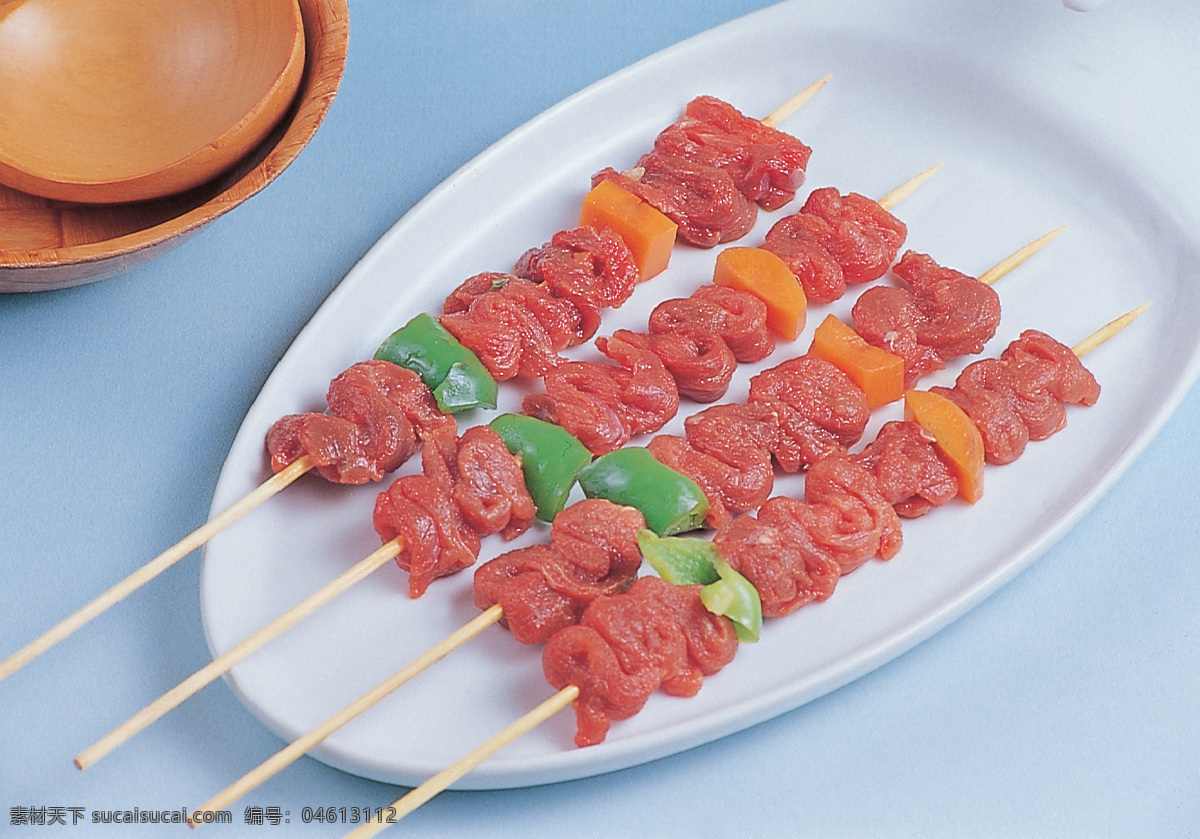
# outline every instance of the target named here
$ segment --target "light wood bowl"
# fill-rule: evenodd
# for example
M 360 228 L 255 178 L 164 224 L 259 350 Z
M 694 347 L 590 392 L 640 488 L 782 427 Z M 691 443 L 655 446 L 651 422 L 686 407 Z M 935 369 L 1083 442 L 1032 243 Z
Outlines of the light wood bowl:
M 184 191 L 212 179 L 257 145 L 285 112 L 297 90 L 303 68 L 304 40 L 302 18 L 295 0 L 28 0 L 0 5 L 0 183 L 35 195 L 67 201 L 98 203 L 146 200 Z
M 298 91 L 283 116 L 265 138 L 216 178 L 183 192 L 149 200 L 117 204 L 82 203 L 41 197 L 0 185 L 0 292 L 40 291 L 78 285 L 110 277 L 145 262 L 179 243 L 189 234 L 261 191 L 294 160 L 314 135 L 333 101 L 344 71 L 349 32 L 347 0 L 298 0 L 304 31 L 304 61 Z M 7 4 L 0 0 L 0 15 Z

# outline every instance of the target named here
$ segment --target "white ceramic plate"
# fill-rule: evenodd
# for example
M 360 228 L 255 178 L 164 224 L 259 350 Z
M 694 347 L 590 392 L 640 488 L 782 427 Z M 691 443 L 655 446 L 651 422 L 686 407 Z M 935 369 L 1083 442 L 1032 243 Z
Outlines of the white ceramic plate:
M 573 225 L 591 173 L 608 164 L 627 168 L 695 94 L 712 93 L 762 116 L 797 90 L 833 70 L 831 84 L 783 126 L 815 147 L 806 188 L 829 185 L 877 196 L 938 160 L 943 171 L 895 211 L 910 227 L 908 246 L 969 273 L 979 273 L 1025 242 L 1066 222 L 1071 228 L 1034 259 L 999 282 L 1005 315 L 991 354 L 1029 326 L 1074 344 L 1106 321 L 1150 299 L 1155 305 L 1127 332 L 1086 359 L 1104 387 L 1098 407 L 1070 410 L 1068 428 L 1006 467 L 988 469 L 985 498 L 973 507 L 954 503 L 904 527 L 905 547 L 891 563 L 873 561 L 840 583 L 833 599 L 767 625 L 760 643 L 743 646 L 734 662 L 689 700 L 656 695 L 638 717 L 615 724 L 605 744 L 582 750 L 572 747 L 573 714 L 563 713 L 481 765 L 459 787 L 522 786 L 586 776 L 663 756 L 747 727 L 831 691 L 906 651 L 980 601 L 1033 560 L 1095 501 L 1158 428 L 1196 374 L 1197 344 L 1190 326 L 1199 308 L 1191 273 L 1199 249 L 1160 194 L 1142 187 L 1137 162 L 1106 148 L 1093 128 L 1106 103 L 1076 98 L 1072 118 L 1047 114 L 1044 101 L 990 69 L 922 50 L 910 32 L 868 41 L 852 32 L 812 30 L 785 4 L 714 30 L 631 67 L 559 104 L 471 161 L 408 213 L 356 267 L 298 337 L 249 411 L 218 484 L 212 509 L 221 510 L 267 477 L 263 435 L 281 414 L 323 409 L 326 383 L 418 311 L 437 311 L 444 294 L 473 272 L 508 269 L 524 250 Z M 389 565 L 232 670 L 228 682 L 251 711 L 288 741 L 317 725 L 471 617 L 470 573 L 436 583 L 422 600 L 408 601 L 404 573 Z M 501 628 L 493 628 L 329 738 L 313 754 L 324 762 L 378 780 L 414 785 L 458 758 L 551 693 L 540 672 L 540 650 L 521 647 Z M 211 650 L 220 654 L 378 546 L 369 518 L 378 486 L 349 489 L 306 478 L 208 545 L 200 595 Z M 710 280 L 715 252 L 678 248 L 668 273 L 643 286 L 601 329 L 642 328 L 652 305 Z M 849 299 L 810 311 L 809 330 L 793 345 L 781 345 L 770 364 L 807 349 L 812 327 L 827 311 L 846 316 Z M 776 214 L 765 214 L 743 244 L 758 244 Z M 523 392 L 509 384 L 501 409 L 515 409 Z M 750 370 L 743 370 L 728 398 L 742 398 Z M 487 539 L 482 561 L 510 547 Z M 883 410 L 867 433 L 895 414 Z M 933 380 L 949 383 L 958 367 Z

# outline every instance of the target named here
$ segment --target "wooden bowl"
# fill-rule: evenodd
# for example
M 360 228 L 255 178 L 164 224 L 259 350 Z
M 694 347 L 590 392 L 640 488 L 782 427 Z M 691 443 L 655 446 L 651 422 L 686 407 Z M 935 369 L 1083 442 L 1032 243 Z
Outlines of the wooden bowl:
M 298 0 L 304 31 L 304 62 L 298 90 L 288 109 L 266 137 L 218 177 L 186 191 L 155 199 L 119 204 L 80 203 L 41 197 L 0 185 L 0 292 L 38 291 L 77 285 L 110 277 L 145 262 L 181 242 L 189 234 L 258 193 L 294 160 L 314 135 L 333 101 L 344 71 L 349 31 L 347 0 Z M 0 1 L 0 16 L 8 6 Z
M 25 0 L 0 7 L 0 183 L 35 195 L 74 202 L 124 202 L 158 198 L 198 186 L 225 170 L 261 141 L 286 110 L 296 92 L 303 68 L 304 32 L 297 0 Z

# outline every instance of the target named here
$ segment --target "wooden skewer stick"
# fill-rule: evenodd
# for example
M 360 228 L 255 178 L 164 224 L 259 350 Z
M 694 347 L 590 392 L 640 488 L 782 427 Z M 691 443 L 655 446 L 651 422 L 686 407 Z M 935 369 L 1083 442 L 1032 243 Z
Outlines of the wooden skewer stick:
M 516 721 L 475 750 L 397 800 L 387 809 L 388 819 L 370 822 L 347 835 L 347 839 L 361 839 L 376 835 L 391 824 L 418 808 L 476 767 L 490 755 L 566 707 L 579 696 L 579 688 L 569 685 Z M 1081 357 L 1115 336 L 1146 310 L 1150 303 L 1146 303 L 1107 324 L 1073 347 L 1074 355 Z
M 437 661 L 501 618 L 502 612 L 500 605 L 493 605 L 361 698 L 266 761 L 198 809 L 205 811 L 224 808 L 293 762 L 334 731 Z M 416 809 L 477 766 L 486 758 L 567 706 L 578 696 L 578 688 L 572 684 L 541 704 L 474 751 L 397 800 L 388 811 L 390 820 L 368 823 L 350 834 L 347 839 L 374 836 L 391 823 Z M 1147 303 L 1107 324 L 1073 347 L 1074 355 L 1081 357 L 1115 336 L 1151 305 Z M 1013 259 L 1031 246 L 1027 246 L 1004 262 L 1008 271 L 1025 260 L 1029 254 Z M 1064 228 L 1060 228 L 1033 243 L 1041 247 Z
M 199 812 L 222 809 L 254 789 L 304 755 L 331 734 L 476 635 L 501 619 L 503 612 L 500 604 L 495 604 L 464 625 L 342 710 L 304 735 L 298 738 L 200 807 Z
M 877 202 L 880 206 L 889 211 L 909 196 L 944 164 L 939 162 L 915 176 L 891 191 Z
M 221 513 L 51 629 L 0 663 L 0 681 L 66 637 L 201 546 L 222 530 L 288 486 L 311 468 L 308 456 L 298 459 Z
M 391 824 L 415 810 L 476 767 L 485 759 L 506 745 L 570 705 L 579 696 L 579 688 L 573 685 L 568 685 L 530 711 L 472 752 L 397 800 L 391 807 L 385 810 L 389 818 L 367 823 L 347 835 L 347 839 L 362 839 L 376 835 Z
M 1147 302 L 1107 324 L 1088 337 L 1074 346 L 1072 350 L 1076 357 L 1080 358 L 1092 351 L 1116 335 L 1132 322 L 1149 307 L 1151 302 Z
M 832 74 L 829 74 L 810 85 L 783 103 L 760 121 L 766 126 L 772 128 L 776 127 L 804 104 L 832 78 Z
M 397 556 L 401 552 L 402 541 L 397 536 L 301 602 L 284 613 L 166 693 L 75 758 L 74 763 L 81 770 L 88 767 L 224 673 L 247 656 Z
M 1056 229 L 1023 246 L 1009 256 L 1005 258 L 979 276 L 978 280 L 986 285 L 992 285 L 999 279 L 1016 268 L 1041 249 L 1065 229 L 1066 224 Z
M 977 278 L 981 282 L 987 285 L 991 285 L 1002 276 L 1012 270 L 1038 251 L 1054 238 L 1066 229 L 1067 225 L 1063 225 L 1028 244 L 1000 262 Z

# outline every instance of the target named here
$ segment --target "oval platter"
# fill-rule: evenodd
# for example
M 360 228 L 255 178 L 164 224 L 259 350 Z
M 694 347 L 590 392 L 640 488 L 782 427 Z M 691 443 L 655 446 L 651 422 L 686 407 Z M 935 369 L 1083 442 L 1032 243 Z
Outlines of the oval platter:
M 1070 114 L 1057 113 L 1035 89 L 958 55 L 926 53 L 908 32 L 885 38 L 805 27 L 796 4 L 783 4 L 707 32 L 640 62 L 561 102 L 470 161 L 409 211 L 353 269 L 294 341 L 250 409 L 229 454 L 214 496 L 213 512 L 226 507 L 269 476 L 262 444 L 267 429 L 282 414 L 323 409 L 327 382 L 418 312 L 437 312 L 445 295 L 472 273 L 509 269 L 523 252 L 575 223 L 591 174 L 607 165 L 627 169 L 696 94 L 716 94 L 748 114 L 761 115 L 830 71 L 833 81 L 781 126 L 814 148 L 796 210 L 809 189 L 828 185 L 877 197 L 937 161 L 943 169 L 894 211 L 910 229 L 905 247 L 930 254 L 941 263 L 976 275 L 1046 231 L 1068 223 L 1065 234 L 998 283 L 1004 320 L 985 354 L 994 354 L 1026 328 L 1042 329 L 1070 345 L 1144 301 L 1154 304 L 1133 326 L 1085 360 L 1104 388 L 1097 407 L 1070 410 L 1066 430 L 1029 448 L 1017 463 L 987 471 L 984 499 L 972 506 L 953 503 L 904 526 L 904 548 L 891 562 L 872 561 L 840 582 L 834 597 L 773 622 L 691 700 L 655 695 L 637 717 L 614 725 L 605 744 L 575 749 L 571 713 L 560 714 L 490 759 L 458 784 L 459 788 L 503 788 L 567 780 L 634 765 L 728 735 L 826 694 L 898 656 L 977 604 L 1032 562 L 1092 506 L 1164 422 L 1197 375 L 1197 243 L 1163 193 L 1144 184 L 1144 167 L 1096 134 L 1106 106 L 1101 96 L 1077 98 Z M 308 731 L 475 615 L 468 573 L 436 582 L 421 600 L 408 600 L 406 575 L 390 564 L 230 671 L 227 683 L 264 724 L 288 741 Z M 392 783 L 414 785 L 448 765 L 552 693 L 541 674 L 539 649 L 524 648 L 494 627 L 328 738 L 312 755 L 346 771 Z M 379 486 L 345 488 L 305 478 L 208 544 L 202 573 L 201 603 L 210 649 L 217 656 L 379 546 L 369 520 Z M 715 252 L 677 247 L 668 272 L 640 286 L 626 306 L 607 314 L 600 332 L 643 327 L 652 306 L 711 281 Z M 726 399 L 743 399 L 749 375 L 808 349 L 812 328 L 827 313 L 847 317 L 857 289 L 835 305 L 810 307 L 806 332 L 765 362 L 741 369 Z M 542 529 L 510 544 L 485 539 L 481 560 L 546 537 Z M 756 244 L 785 210 L 761 214 L 756 228 L 738 244 Z M 504 385 L 500 410 L 517 410 L 528 387 Z M 962 365 L 957 363 L 922 384 L 949 384 Z M 900 409 L 879 410 L 865 438 Z M 590 345 L 571 351 L 574 358 L 597 357 Z M 487 422 L 494 414 L 482 412 L 459 423 Z M 784 493 L 799 488 L 791 479 L 776 485 Z M 680 417 L 701 408 L 685 402 Z

